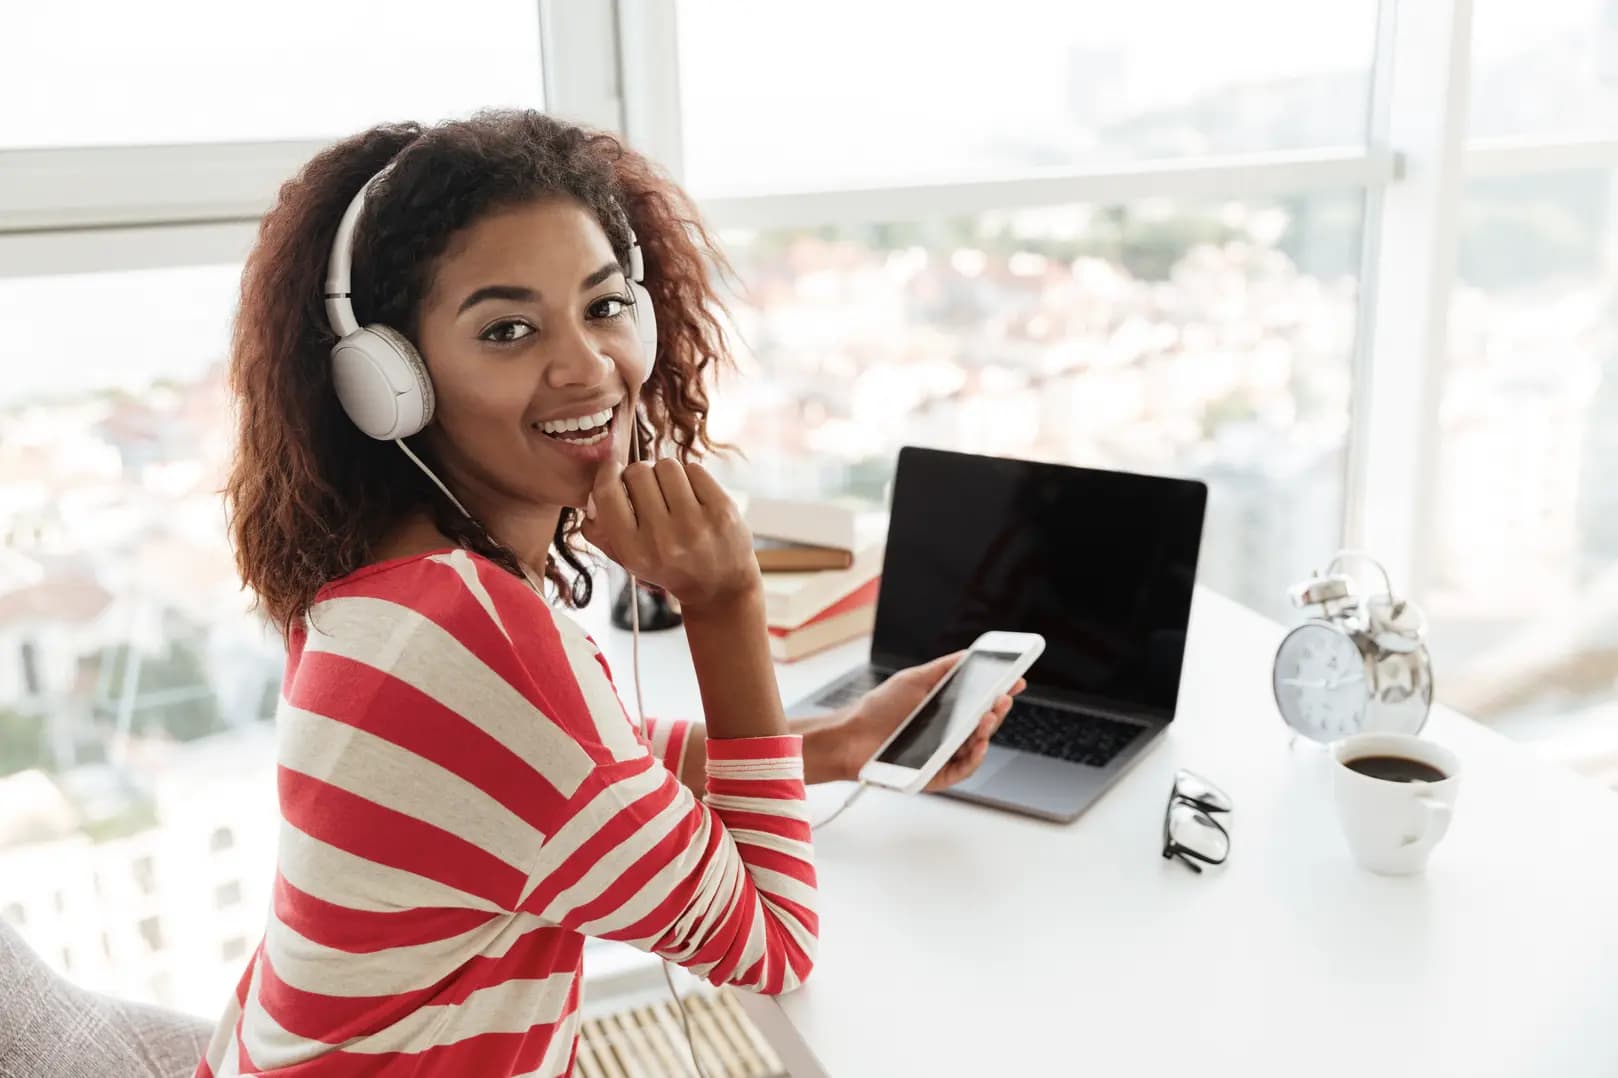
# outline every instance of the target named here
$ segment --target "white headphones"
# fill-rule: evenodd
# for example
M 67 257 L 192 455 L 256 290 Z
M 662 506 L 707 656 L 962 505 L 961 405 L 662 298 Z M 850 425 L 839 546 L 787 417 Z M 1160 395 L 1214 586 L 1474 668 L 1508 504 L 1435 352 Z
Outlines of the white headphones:
M 330 326 L 338 338 L 331 351 L 335 392 L 345 412 L 360 430 L 376 440 L 402 440 L 423 430 L 434 413 L 434 392 L 425 363 L 409 340 L 394 328 L 377 323 L 360 328 L 353 310 L 351 278 L 354 233 L 370 187 L 393 167 L 389 164 L 364 184 L 349 203 L 339 223 L 329 257 L 324 303 Z M 655 312 L 644 282 L 644 264 L 642 252 L 631 226 L 628 285 L 633 303 L 629 306 L 646 359 L 645 381 L 649 379 L 656 360 L 657 331 Z

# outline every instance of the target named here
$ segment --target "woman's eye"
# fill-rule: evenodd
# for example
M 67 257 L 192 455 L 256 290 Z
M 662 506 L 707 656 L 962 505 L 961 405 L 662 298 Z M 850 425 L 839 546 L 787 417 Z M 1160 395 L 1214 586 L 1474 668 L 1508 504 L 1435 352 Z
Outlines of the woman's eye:
M 603 297 L 592 304 L 588 310 L 592 317 L 604 319 L 615 319 L 622 316 L 628 310 L 628 303 L 625 297 L 615 295 Z
M 480 335 L 480 339 L 497 343 L 513 343 L 530 335 L 534 332 L 533 327 L 527 323 L 515 320 L 506 320 L 491 325 Z

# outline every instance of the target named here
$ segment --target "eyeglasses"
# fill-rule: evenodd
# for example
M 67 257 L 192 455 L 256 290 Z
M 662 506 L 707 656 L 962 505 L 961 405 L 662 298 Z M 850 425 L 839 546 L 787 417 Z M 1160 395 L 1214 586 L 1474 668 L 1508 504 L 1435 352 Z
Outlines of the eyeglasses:
M 1178 857 L 1187 867 L 1200 874 L 1204 871 L 1198 861 L 1208 864 L 1222 864 L 1228 856 L 1230 842 L 1228 832 L 1211 814 L 1231 812 L 1233 807 L 1230 798 L 1214 784 L 1189 770 L 1177 771 L 1165 812 L 1162 855 L 1165 859 Z

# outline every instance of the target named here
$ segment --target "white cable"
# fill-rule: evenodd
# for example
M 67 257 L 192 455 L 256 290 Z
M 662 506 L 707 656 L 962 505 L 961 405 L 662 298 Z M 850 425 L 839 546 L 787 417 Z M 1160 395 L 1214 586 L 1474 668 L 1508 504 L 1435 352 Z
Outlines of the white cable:
M 460 501 L 451 493 L 447 487 L 419 457 L 407 446 L 403 439 L 395 439 L 395 443 L 445 495 L 463 515 L 472 520 L 472 516 Z
M 628 577 L 628 594 L 631 618 L 632 644 L 632 675 L 638 724 L 642 739 L 649 742 L 646 727 L 646 716 L 643 702 L 639 660 L 640 628 L 638 578 L 626 569 Z M 674 984 L 669 961 L 662 958 L 662 968 L 667 988 L 679 1011 L 692 1063 L 699 1078 L 708 1078 L 699 1060 L 690 1015 L 685 1001 L 679 994 Z M 630 446 L 632 458 L 639 461 L 637 426 L 634 419 L 637 411 L 632 407 L 630 411 Z
M 636 703 L 636 711 L 642 738 L 649 741 L 646 732 L 646 718 L 642 696 L 639 657 L 639 642 L 640 631 L 638 581 L 634 573 L 629 573 L 629 599 L 631 610 L 632 648 L 632 673 Z M 692 1024 L 686 1003 L 674 985 L 669 960 L 662 959 L 662 968 L 668 990 L 679 1011 L 693 1066 L 699 1078 L 708 1078 L 697 1056 Z
M 824 819 L 811 824 L 812 831 L 817 831 L 827 826 L 859 799 L 868 788 L 868 783 L 862 780 L 839 807 Z
M 663 972 L 668 991 L 678 1006 L 692 1064 L 699 1078 L 707 1078 L 706 1072 L 699 1061 L 695 1046 L 695 1038 L 688 1008 L 675 987 L 671 972 L 671 964 L 665 960 L 663 964 Z

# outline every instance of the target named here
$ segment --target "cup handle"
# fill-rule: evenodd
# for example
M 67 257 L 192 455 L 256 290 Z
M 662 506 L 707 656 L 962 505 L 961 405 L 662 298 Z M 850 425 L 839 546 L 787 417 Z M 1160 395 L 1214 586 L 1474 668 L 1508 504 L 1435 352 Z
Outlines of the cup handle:
M 1400 845 L 1405 848 L 1418 847 L 1426 849 L 1436 844 L 1450 818 L 1452 810 L 1449 803 L 1427 794 L 1416 799 L 1422 810 L 1422 822 L 1420 834 L 1407 836 Z

